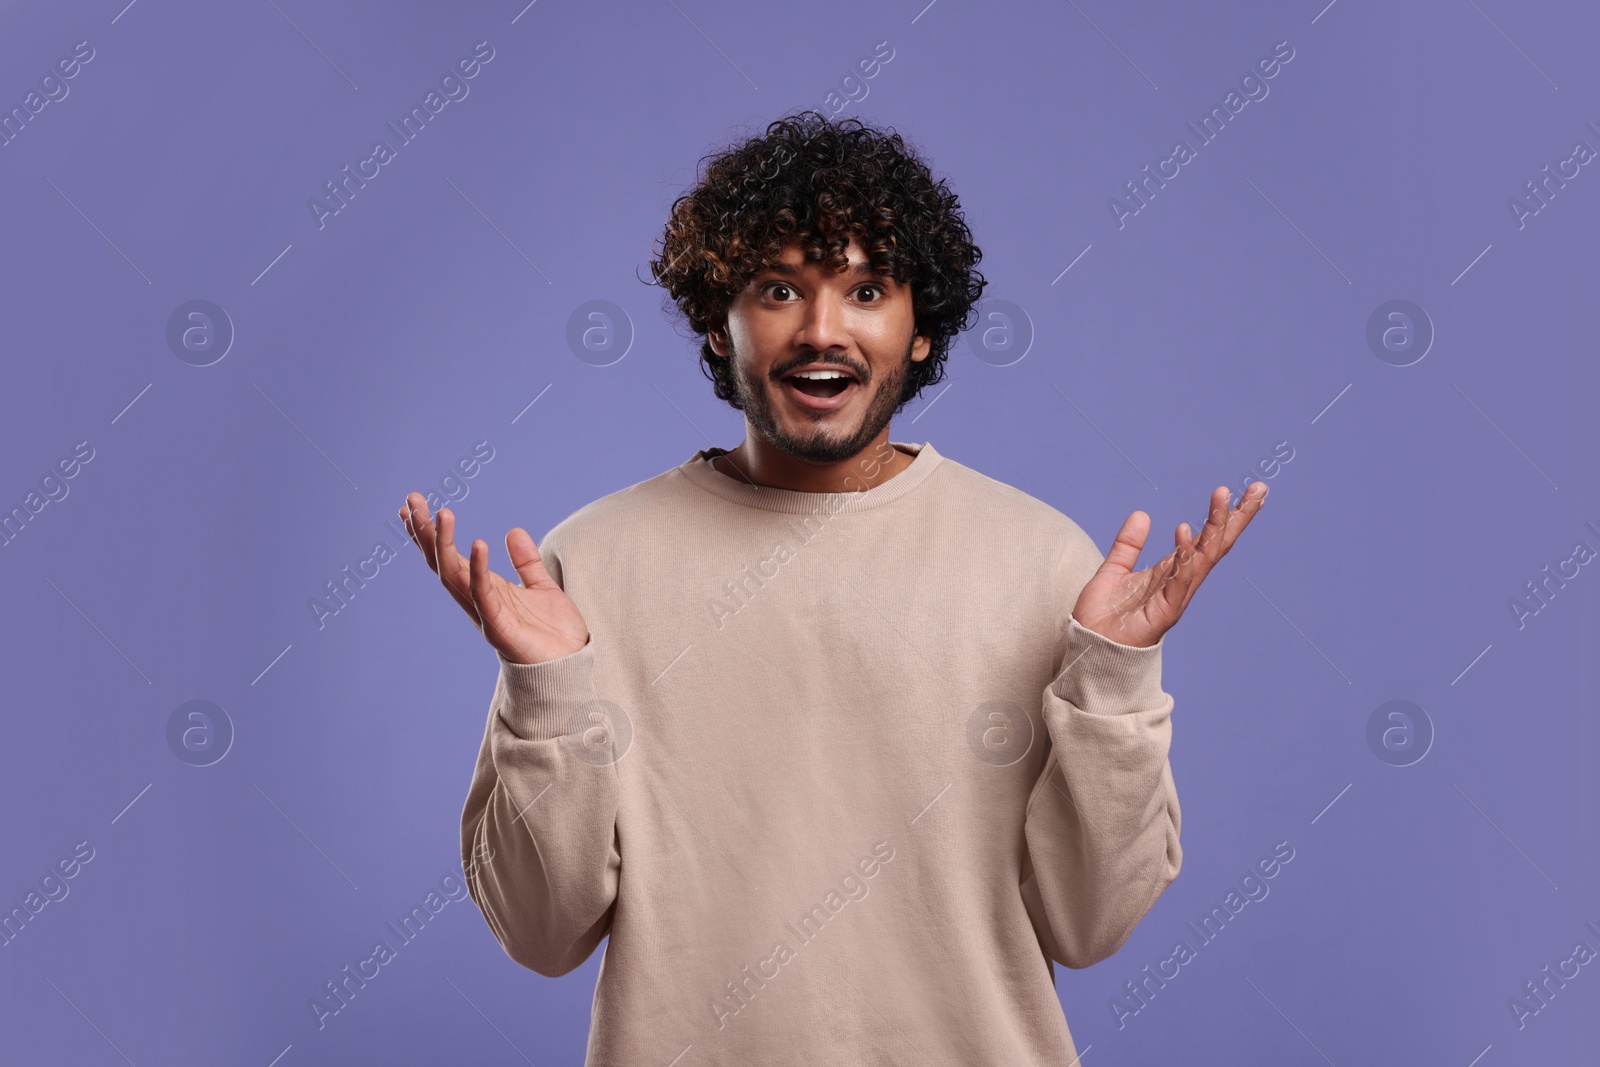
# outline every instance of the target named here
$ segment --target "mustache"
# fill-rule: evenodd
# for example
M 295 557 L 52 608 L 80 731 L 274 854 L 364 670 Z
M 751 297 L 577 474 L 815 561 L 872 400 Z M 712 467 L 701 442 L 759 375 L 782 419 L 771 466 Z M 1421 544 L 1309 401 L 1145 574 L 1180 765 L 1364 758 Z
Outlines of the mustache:
M 863 385 L 869 381 L 870 370 L 864 366 L 859 366 L 845 359 L 823 355 L 803 357 L 790 361 L 779 369 L 770 372 L 770 377 L 775 381 L 783 379 L 803 367 L 814 364 L 829 367 L 836 367 L 851 372 Z

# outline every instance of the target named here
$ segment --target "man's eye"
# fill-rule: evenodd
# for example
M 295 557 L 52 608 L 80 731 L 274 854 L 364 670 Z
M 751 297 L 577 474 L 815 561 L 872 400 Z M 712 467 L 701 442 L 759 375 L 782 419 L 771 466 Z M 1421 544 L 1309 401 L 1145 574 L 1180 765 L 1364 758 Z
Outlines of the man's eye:
M 786 293 L 792 293 L 792 288 L 785 283 L 771 283 L 768 287 L 768 293 L 771 295 L 781 292 Z M 788 301 L 779 297 L 779 302 L 786 302 Z
M 877 294 L 876 298 L 867 300 L 867 302 L 875 302 L 884 295 L 883 287 L 873 284 L 862 286 L 858 291 L 858 295 L 865 292 L 873 292 Z

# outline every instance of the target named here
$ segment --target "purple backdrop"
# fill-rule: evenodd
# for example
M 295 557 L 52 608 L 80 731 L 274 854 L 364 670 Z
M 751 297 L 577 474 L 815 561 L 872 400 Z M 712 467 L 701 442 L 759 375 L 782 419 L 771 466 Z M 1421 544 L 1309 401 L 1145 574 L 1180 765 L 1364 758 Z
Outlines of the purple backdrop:
M 1184 870 L 1119 954 L 1056 981 L 1086 1065 L 1593 1062 L 1600 972 L 1574 945 L 1600 948 L 1595 658 L 1600 536 L 1593 344 L 1600 98 L 1594 10 L 1575 3 L 1239 4 L 712 3 L 365 3 L 34 2 L 0 11 L 0 190 L 5 200 L 0 590 L 5 610 L 0 911 L 21 908 L 0 945 L 0 1060 L 44 1064 L 579 1064 L 600 954 L 557 981 L 512 964 L 469 899 L 454 899 L 320 1030 L 307 1004 L 458 865 L 458 820 L 494 681 L 494 656 L 390 524 L 407 489 L 455 496 L 464 539 L 486 537 L 502 570 L 506 528 L 543 533 L 582 504 L 742 436 L 741 418 L 715 399 L 645 269 L 651 243 L 703 154 L 799 106 L 894 124 L 962 195 L 991 281 L 983 320 L 952 354 L 949 379 L 895 420 L 893 439 L 919 442 L 1058 506 L 1105 545 L 1130 509 L 1148 509 L 1162 547 L 1176 522 L 1202 518 L 1208 489 L 1270 470 L 1271 503 L 1168 639 L 1164 683 L 1176 699 L 1173 764 L 1184 812 Z M 1294 856 L 1210 943 L 1188 929 L 1282 841 Z M 1182 938 L 1197 953 L 1143 1000 L 1127 991 Z M 432 88 L 439 102 L 405 139 L 395 129 Z

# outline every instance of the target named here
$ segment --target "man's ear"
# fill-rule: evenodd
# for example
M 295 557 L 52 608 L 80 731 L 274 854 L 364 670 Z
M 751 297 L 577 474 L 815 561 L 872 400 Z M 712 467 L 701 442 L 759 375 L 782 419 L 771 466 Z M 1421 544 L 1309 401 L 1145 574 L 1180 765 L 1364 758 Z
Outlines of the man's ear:
M 715 327 L 707 332 L 707 340 L 714 353 L 721 358 L 728 358 L 728 341 L 725 327 Z
M 920 361 L 926 358 L 931 352 L 931 339 L 919 335 L 914 338 L 911 355 L 912 361 Z

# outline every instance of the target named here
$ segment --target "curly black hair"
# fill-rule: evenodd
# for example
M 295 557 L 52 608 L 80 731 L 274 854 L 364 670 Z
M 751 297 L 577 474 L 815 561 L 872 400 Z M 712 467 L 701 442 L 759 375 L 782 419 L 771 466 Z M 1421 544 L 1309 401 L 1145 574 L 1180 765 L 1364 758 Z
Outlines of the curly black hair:
M 654 282 L 669 291 L 664 310 L 674 304 L 693 332 L 701 336 L 700 365 L 718 397 L 741 411 L 729 359 L 718 357 L 704 335 L 725 325 L 730 304 L 752 277 L 778 259 L 785 245 L 799 238 L 808 262 L 826 262 L 836 273 L 848 267 L 848 244 L 855 237 L 875 268 L 912 288 L 916 335 L 931 340 L 928 357 L 910 364 L 899 407 L 942 378 L 950 340 L 966 327 L 987 282 L 975 267 L 982 257 L 962 216 L 958 198 L 892 127 L 881 131 L 850 117 L 836 122 L 814 109 L 773 120 L 764 133 L 701 159 L 704 174 L 691 190 L 674 201 L 665 230 L 649 264 Z

